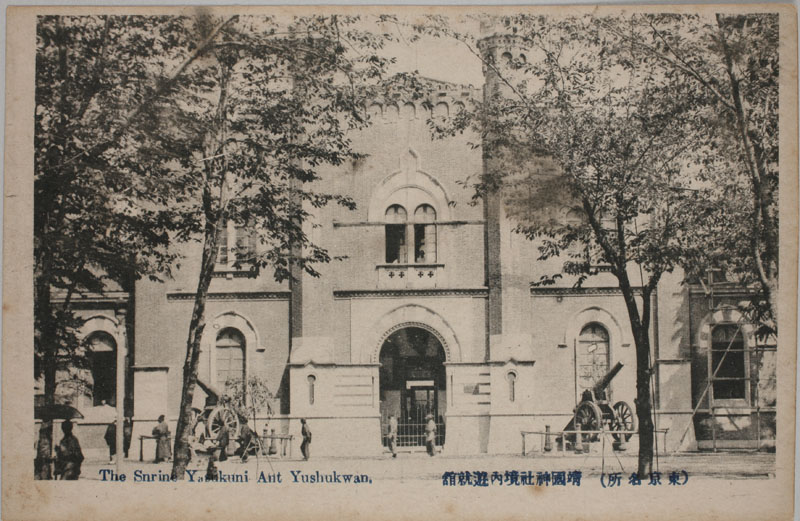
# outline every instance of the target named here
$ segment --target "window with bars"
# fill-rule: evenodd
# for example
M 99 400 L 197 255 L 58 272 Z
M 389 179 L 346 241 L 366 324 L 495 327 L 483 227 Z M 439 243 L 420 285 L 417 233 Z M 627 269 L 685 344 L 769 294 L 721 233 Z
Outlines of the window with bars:
M 711 351 L 709 375 L 712 379 L 713 393 L 714 400 L 739 399 L 746 399 L 747 391 L 746 357 L 747 353 L 741 329 L 736 324 L 728 324 L 715 326 L 711 333 Z
M 245 340 L 241 332 L 234 328 L 225 328 L 218 334 L 216 344 L 216 382 L 218 389 L 223 390 L 229 380 L 245 380 Z

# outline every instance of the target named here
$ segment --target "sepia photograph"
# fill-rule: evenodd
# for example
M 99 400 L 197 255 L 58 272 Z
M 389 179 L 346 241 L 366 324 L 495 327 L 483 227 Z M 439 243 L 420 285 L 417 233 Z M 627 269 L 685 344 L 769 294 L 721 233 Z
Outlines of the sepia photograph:
M 797 297 L 797 13 L 791 4 L 583 7 L 506 6 L 434 7 L 351 6 L 171 7 L 9 7 L 7 13 L 3 340 L 3 513 L 9 519 L 327 519 L 516 519 L 533 516 L 551 519 L 792 519 L 794 482 Z

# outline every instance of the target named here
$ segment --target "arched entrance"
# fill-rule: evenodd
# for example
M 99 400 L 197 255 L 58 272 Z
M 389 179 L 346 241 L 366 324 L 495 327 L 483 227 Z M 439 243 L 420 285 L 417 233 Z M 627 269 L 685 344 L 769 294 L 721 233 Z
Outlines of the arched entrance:
M 398 447 L 421 447 L 425 445 L 425 417 L 429 414 L 433 415 L 437 425 L 436 438 L 436 445 L 443 446 L 445 441 L 446 379 L 444 363 L 447 359 L 440 340 L 431 332 L 423 328 L 410 326 L 401 328 L 388 336 L 381 347 L 379 358 L 380 366 L 379 382 L 380 388 L 380 405 L 382 433 L 387 432 L 389 414 L 398 418 Z M 384 446 L 387 442 L 384 436 L 383 440 Z

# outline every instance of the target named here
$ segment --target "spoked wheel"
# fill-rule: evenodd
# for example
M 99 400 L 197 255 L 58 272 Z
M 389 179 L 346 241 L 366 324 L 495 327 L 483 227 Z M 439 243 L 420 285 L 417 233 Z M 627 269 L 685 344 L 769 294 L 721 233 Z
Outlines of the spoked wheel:
M 239 429 L 239 420 L 237 415 L 229 409 L 221 407 L 216 407 L 210 412 L 207 422 L 207 427 L 208 437 L 212 440 L 216 440 L 222 425 L 225 424 L 228 428 L 230 439 L 234 440 L 238 437 Z
M 574 419 L 574 425 L 576 429 L 580 426 L 581 431 L 597 431 L 602 430 L 602 413 L 599 408 L 595 403 L 588 401 L 584 401 L 579 404 L 575 412 Z M 597 438 L 597 434 L 582 435 L 584 441 L 592 440 Z
M 614 417 L 612 428 L 615 431 L 637 431 L 637 420 L 630 405 L 624 401 L 619 401 L 613 405 Z M 629 441 L 633 434 L 629 433 L 624 434 L 612 433 L 613 436 L 616 441 L 620 441 L 624 437 L 625 442 Z

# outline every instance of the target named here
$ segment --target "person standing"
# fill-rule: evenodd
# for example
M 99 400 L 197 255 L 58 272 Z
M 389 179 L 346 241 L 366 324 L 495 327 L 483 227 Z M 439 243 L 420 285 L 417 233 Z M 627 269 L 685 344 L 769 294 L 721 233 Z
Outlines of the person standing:
M 108 446 L 109 450 L 109 462 L 110 464 L 114 462 L 114 457 L 116 453 L 116 420 L 109 424 L 106 430 L 104 438 Z
M 397 444 L 398 428 L 398 423 L 396 418 L 393 414 L 389 415 L 388 434 L 388 442 L 391 453 L 393 458 L 397 458 L 396 448 Z
M 167 461 L 171 458 L 170 435 L 169 427 L 165 421 L 165 416 L 161 414 L 158 418 L 158 424 L 152 431 L 152 435 L 157 439 L 155 463 Z
M 227 460 L 227 448 L 230 442 L 230 433 L 227 425 L 224 421 L 220 423 L 220 428 L 216 440 L 217 447 L 216 449 L 217 455 L 216 459 L 221 462 Z
M 123 440 L 124 458 L 128 459 L 129 455 L 129 451 L 131 443 L 132 437 L 132 417 L 125 417 L 123 424 Z
M 247 462 L 249 455 L 250 447 L 253 437 L 253 433 L 249 426 L 248 419 L 241 416 L 240 443 L 239 449 L 241 452 L 241 462 Z
M 77 480 L 81 472 L 81 464 L 84 459 L 79 442 L 76 437 L 72 434 L 73 429 L 73 425 L 71 421 L 67 420 L 62 423 L 62 431 L 64 435 L 62 439 L 56 447 L 56 456 L 55 471 L 56 477 L 60 476 L 64 480 Z
M 429 414 L 425 417 L 428 420 L 425 428 L 426 438 L 426 445 L 429 456 L 433 457 L 435 454 L 436 425 L 433 418 L 433 414 Z
M 301 451 L 303 455 L 304 460 L 309 460 L 310 456 L 310 447 L 312 436 L 310 429 L 304 417 L 301 421 L 302 427 L 301 431 L 303 440 L 301 444 Z

